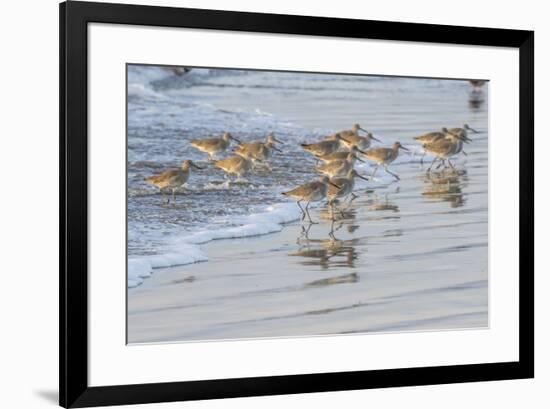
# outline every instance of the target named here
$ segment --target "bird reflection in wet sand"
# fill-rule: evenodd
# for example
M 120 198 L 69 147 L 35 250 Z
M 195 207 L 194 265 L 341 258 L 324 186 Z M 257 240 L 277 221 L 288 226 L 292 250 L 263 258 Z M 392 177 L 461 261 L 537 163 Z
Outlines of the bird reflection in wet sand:
M 464 170 L 456 170 L 446 169 L 441 172 L 438 172 L 426 175 L 424 179 L 425 185 L 422 194 L 425 197 L 443 202 L 448 202 L 452 208 L 460 207 L 464 205 L 466 200 L 462 191 L 464 184 L 467 179 L 467 172 Z
M 352 273 L 323 279 L 315 280 L 306 284 L 306 287 L 320 287 L 337 284 L 354 283 L 359 282 L 359 275 L 356 273 Z
M 343 227 L 343 223 L 339 223 L 337 227 L 332 226 L 327 238 L 321 239 L 310 238 L 309 234 L 312 224 L 307 227 L 302 226 L 301 236 L 296 241 L 300 246 L 299 250 L 288 255 L 294 257 L 303 257 L 307 259 L 299 262 L 306 266 L 319 266 L 325 269 L 343 267 L 355 268 L 355 260 L 359 257 L 354 245 L 356 240 L 338 240 L 333 233 Z
M 367 210 L 370 212 L 386 212 L 399 213 L 399 206 L 389 199 L 389 193 L 385 193 L 382 198 L 377 194 L 369 203 Z M 379 216 L 375 218 L 378 220 L 388 218 L 394 219 L 400 217 L 393 215 L 391 216 Z M 399 193 L 399 188 L 397 188 L 394 193 Z

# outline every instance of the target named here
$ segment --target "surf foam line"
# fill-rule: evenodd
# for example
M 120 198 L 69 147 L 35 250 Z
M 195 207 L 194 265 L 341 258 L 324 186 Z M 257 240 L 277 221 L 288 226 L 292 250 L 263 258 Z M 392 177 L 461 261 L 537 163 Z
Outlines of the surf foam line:
M 155 269 L 180 266 L 209 260 L 207 255 L 200 246 L 214 240 L 250 237 L 264 235 L 281 231 L 286 224 L 300 219 L 301 213 L 295 203 L 286 202 L 267 206 L 262 212 L 243 216 L 232 217 L 233 226 L 218 229 L 204 230 L 175 238 L 169 247 L 171 251 L 163 254 L 128 258 L 128 266 L 127 287 L 131 288 L 142 284 L 144 279 L 151 276 Z

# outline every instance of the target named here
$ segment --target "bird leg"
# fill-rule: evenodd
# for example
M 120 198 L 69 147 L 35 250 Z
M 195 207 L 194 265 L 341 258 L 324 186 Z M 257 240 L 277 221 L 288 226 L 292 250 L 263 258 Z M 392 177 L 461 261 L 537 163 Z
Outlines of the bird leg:
M 313 224 L 318 224 L 317 222 L 313 222 L 309 213 L 308 209 L 310 202 L 307 202 L 307 204 L 305 208 L 305 211 L 308 217 L 310 223 Z
M 464 156 L 468 156 L 468 155 L 463 149 L 462 152 Z
M 450 166 L 454 171 L 455 169 L 455 168 L 451 162 L 450 159 L 447 159 L 447 161 Z
M 334 218 L 331 223 L 331 229 L 329 233 L 329 235 L 331 238 L 331 239 L 335 240 L 334 231 Z
M 375 168 L 373 173 L 372 176 L 373 178 L 375 176 L 376 172 L 378 169 L 379 165 L 378 164 Z
M 173 204 L 175 205 L 176 200 L 175 193 L 176 189 L 174 187 L 172 190 L 172 196 Z
M 435 157 L 427 171 L 428 173 L 430 172 L 432 167 L 434 164 L 439 158 L 437 157 Z
M 423 165 L 423 161 L 424 157 L 426 154 L 426 152 L 424 151 L 420 159 L 420 164 Z
M 301 218 L 302 222 L 305 218 L 305 213 L 301 205 L 300 204 L 301 200 L 297 201 L 297 204 L 301 211 L 302 216 Z
M 399 176 L 396 174 L 392 172 L 388 169 L 387 165 L 385 166 L 384 167 L 386 172 L 393 176 L 396 180 L 400 180 Z
M 160 189 L 160 191 L 163 203 L 165 204 L 169 204 L 170 200 L 169 195 L 166 201 L 164 200 L 165 198 L 164 189 Z

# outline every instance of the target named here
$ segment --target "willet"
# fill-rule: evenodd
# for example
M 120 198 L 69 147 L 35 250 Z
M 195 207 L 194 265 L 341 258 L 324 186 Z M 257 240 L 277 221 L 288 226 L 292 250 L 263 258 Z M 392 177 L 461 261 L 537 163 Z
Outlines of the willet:
M 364 161 L 357 157 L 357 155 L 353 152 L 348 152 L 346 158 L 342 160 L 335 160 L 321 165 L 316 168 L 317 171 L 330 177 L 344 176 L 353 168 L 355 160 Z
M 252 167 L 252 163 L 249 159 L 238 156 L 232 156 L 227 158 L 213 162 L 215 166 L 221 169 L 228 174 L 233 174 L 237 175 L 237 181 L 244 175 L 248 173 Z
M 364 153 L 362 154 L 366 153 L 360 149 L 355 145 L 353 145 L 350 151 L 340 151 L 318 157 L 319 160 L 323 162 L 327 163 L 338 160 L 344 160 L 348 158 L 350 152 L 355 154 L 360 153 Z
M 331 185 L 328 188 L 327 196 L 328 198 L 332 216 L 333 217 L 334 210 L 333 206 L 337 199 L 341 199 L 345 200 L 349 195 L 353 195 L 352 200 L 356 197 L 353 193 L 354 185 L 354 180 L 356 176 L 367 181 L 369 180 L 368 178 L 363 176 L 359 175 L 355 169 L 351 169 L 347 174 L 346 177 L 342 177 L 332 178 L 331 180 L 335 185 L 339 186 L 339 189 Z
M 280 141 L 271 133 L 270 133 L 267 138 L 266 142 L 260 142 L 242 143 L 235 148 L 235 153 L 240 156 L 250 160 L 255 164 L 257 162 L 266 162 L 272 155 L 273 150 L 280 152 L 283 152 L 274 145 L 278 143 L 284 144 Z
M 449 132 L 450 131 L 446 128 L 444 127 L 440 129 L 442 131 L 438 131 L 430 132 L 413 138 L 416 140 L 421 143 L 431 143 L 438 139 L 444 138 L 448 136 Z
M 417 141 L 423 144 L 428 143 L 432 143 L 439 139 L 445 138 L 449 139 L 452 137 L 449 130 L 444 126 L 440 131 L 430 132 L 413 138 Z M 419 163 L 423 164 L 423 160 L 426 153 L 424 150 Z
M 462 150 L 463 142 L 466 141 L 466 136 L 462 134 L 457 134 L 451 133 L 452 137 L 449 139 L 445 138 L 437 140 L 431 143 L 427 143 L 423 145 L 425 151 L 435 155 L 435 157 L 427 171 L 430 172 L 433 165 L 439 159 L 443 165 L 446 160 L 448 164 L 454 169 L 454 167 L 450 160 L 451 157 L 457 154 Z
M 326 198 L 329 184 L 339 189 L 339 186 L 330 181 L 327 176 L 323 176 L 320 180 L 303 184 L 290 191 L 281 193 L 284 195 L 296 199 L 299 207 L 302 213 L 302 219 L 304 221 L 306 214 L 310 223 L 314 223 L 311 218 L 308 209 L 310 203 L 320 201 Z M 303 201 L 307 202 L 305 209 L 299 204 Z
M 365 156 L 377 164 L 375 169 L 372 175 L 373 178 L 377 170 L 380 165 L 384 166 L 385 171 L 393 176 L 395 179 L 400 180 L 399 176 L 393 172 L 389 171 L 388 166 L 390 164 L 397 158 L 399 153 L 399 149 L 409 150 L 401 145 L 400 142 L 395 142 L 391 148 L 378 148 L 366 151 Z
M 364 150 L 368 149 L 371 145 L 373 139 L 374 140 L 379 142 L 381 141 L 374 137 L 372 133 L 368 132 L 366 136 L 361 136 L 356 133 L 343 135 L 346 140 L 347 141 L 343 141 L 344 147 L 351 148 L 356 145 L 359 149 Z
M 230 144 L 230 141 L 233 140 L 240 144 L 241 142 L 230 134 L 229 132 L 225 132 L 221 138 L 213 138 L 192 140 L 191 145 L 197 149 L 208 154 L 209 156 L 209 160 L 213 160 L 215 155 L 223 152 L 227 149 Z
M 468 136 L 468 132 L 476 133 L 480 132 L 472 128 L 467 124 L 464 124 L 462 128 L 452 128 L 448 130 L 451 133 L 466 137 L 465 141 L 471 141 L 471 140 Z
M 321 156 L 330 154 L 337 151 L 341 146 L 342 142 L 347 142 L 339 133 L 335 134 L 333 139 L 321 141 L 321 142 L 309 144 L 301 144 L 304 150 L 316 156 Z
M 188 181 L 192 167 L 199 169 L 203 169 L 190 160 L 185 160 L 182 164 L 180 169 L 174 169 L 168 170 L 160 174 L 149 177 L 145 179 L 146 182 L 159 188 L 162 196 L 164 193 L 164 189 L 171 189 L 173 201 L 175 202 L 175 190 L 183 185 Z M 170 197 L 168 197 L 167 204 L 170 202 Z
M 358 123 L 354 124 L 350 130 L 343 130 L 339 132 L 338 133 L 343 137 L 347 139 L 348 137 L 355 136 L 359 135 L 359 131 L 362 131 L 368 134 L 368 131 L 363 128 L 358 124 L 356 124 Z

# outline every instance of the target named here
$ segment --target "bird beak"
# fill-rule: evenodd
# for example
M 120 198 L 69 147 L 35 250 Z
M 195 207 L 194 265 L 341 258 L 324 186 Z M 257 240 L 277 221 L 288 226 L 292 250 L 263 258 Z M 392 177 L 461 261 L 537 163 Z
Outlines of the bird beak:
M 378 142 L 382 142 L 380 140 L 375 137 L 371 134 L 371 138 L 376 141 Z
M 473 132 L 474 133 L 480 133 L 480 132 L 470 127 L 468 127 L 468 130 Z
M 282 150 L 278 148 L 273 145 L 272 144 L 271 149 L 272 149 L 278 152 L 282 152 Z
M 242 142 L 236 138 L 232 136 L 231 135 L 231 139 L 232 139 L 238 143 L 241 144 Z
M 274 137 L 273 136 L 273 140 L 278 143 L 283 144 L 285 143 L 281 141 Z
M 364 180 L 368 181 L 371 179 L 366 177 L 365 177 L 358 174 L 356 174 L 356 176 Z
M 197 169 L 201 169 L 200 170 L 204 169 L 204 167 L 200 167 L 197 165 L 193 163 L 191 165 Z
M 339 189 L 341 189 L 341 187 L 337 185 L 332 182 L 329 181 L 328 183 L 333 186 Z
M 367 152 L 359 149 L 357 147 L 357 151 L 362 154 L 365 155 L 367 155 Z
M 369 132 L 363 128 L 359 127 L 359 131 L 360 130 L 367 133 Z
M 400 149 L 407 151 L 408 151 L 410 150 L 402 146 L 400 146 Z
M 356 155 L 354 155 L 355 159 L 361 162 L 365 162 L 365 161 L 361 159 Z

